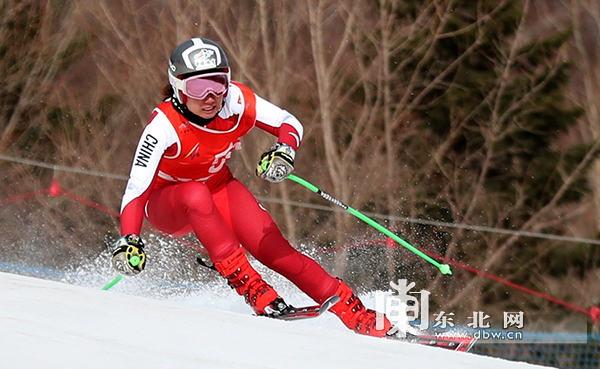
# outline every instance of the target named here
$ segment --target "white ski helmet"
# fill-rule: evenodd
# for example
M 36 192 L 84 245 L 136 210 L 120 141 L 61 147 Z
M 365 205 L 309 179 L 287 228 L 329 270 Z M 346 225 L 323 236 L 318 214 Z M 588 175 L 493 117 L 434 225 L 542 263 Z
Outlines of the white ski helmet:
M 211 40 L 204 38 L 192 38 L 180 44 L 174 49 L 169 60 L 169 72 L 168 70 L 169 81 L 174 91 L 174 96 L 180 104 L 185 105 L 185 102 L 182 89 L 184 79 L 194 76 L 218 72 L 227 72 L 227 82 L 226 86 L 228 86 L 231 79 L 231 75 L 228 60 L 224 51 L 218 44 Z

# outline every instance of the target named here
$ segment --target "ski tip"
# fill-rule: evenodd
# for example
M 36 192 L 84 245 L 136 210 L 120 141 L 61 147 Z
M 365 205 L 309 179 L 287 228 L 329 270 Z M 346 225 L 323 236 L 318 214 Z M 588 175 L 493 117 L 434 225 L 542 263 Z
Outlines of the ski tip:
M 336 295 L 334 295 L 327 299 L 323 305 L 326 303 L 331 306 L 335 305 L 336 304 L 340 301 L 340 296 Z
M 320 312 L 322 313 L 329 310 L 332 307 L 340 301 L 340 297 L 337 295 L 333 295 L 321 304 L 320 308 Z
M 326 312 L 332 307 L 340 301 L 340 297 L 337 295 L 333 295 L 322 303 L 318 308 L 319 315 L 320 315 Z

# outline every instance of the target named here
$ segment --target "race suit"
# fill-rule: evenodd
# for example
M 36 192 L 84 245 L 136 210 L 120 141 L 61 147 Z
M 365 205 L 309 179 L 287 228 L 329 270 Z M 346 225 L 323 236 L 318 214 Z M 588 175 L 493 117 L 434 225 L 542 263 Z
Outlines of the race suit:
M 287 278 L 320 304 L 336 291 L 340 283 L 313 260 L 294 249 L 284 237 L 271 217 L 245 186 L 233 176 L 226 163 L 231 157 L 233 151 L 241 149 L 240 138 L 248 133 L 255 126 L 277 137 L 278 141 L 297 149 L 302 141 L 303 126 L 293 115 L 254 94 L 249 88 L 239 83 L 232 82 L 224 99 L 224 105 L 215 119 L 204 127 L 189 121 L 174 108 L 169 99 L 157 106 L 142 134 L 137 147 L 121 207 L 121 234 L 140 234 L 144 217 L 156 228 L 171 235 L 182 235 L 194 232 L 214 263 L 222 261 L 242 246 L 260 262 Z

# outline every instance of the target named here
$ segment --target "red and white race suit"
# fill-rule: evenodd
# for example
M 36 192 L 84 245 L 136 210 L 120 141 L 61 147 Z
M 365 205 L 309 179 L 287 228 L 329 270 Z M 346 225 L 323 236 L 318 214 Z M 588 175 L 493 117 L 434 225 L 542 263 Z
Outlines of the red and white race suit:
M 314 261 L 295 250 L 283 236 L 271 217 L 244 185 L 234 178 L 227 165 L 233 151 L 241 148 L 240 138 L 248 133 L 255 126 L 278 137 L 278 141 L 297 149 L 301 143 L 303 128 L 300 122 L 291 114 L 254 94 L 249 88 L 239 83 L 231 82 L 222 108 L 215 119 L 204 127 L 190 122 L 173 107 L 170 101 L 165 101 L 156 107 L 139 140 L 121 207 L 121 234 L 140 234 L 144 217 L 159 230 L 174 235 L 181 235 L 193 232 L 208 252 L 214 264 L 222 261 L 238 249 L 240 244 L 261 263 L 286 277 L 320 304 L 337 290 L 339 282 Z

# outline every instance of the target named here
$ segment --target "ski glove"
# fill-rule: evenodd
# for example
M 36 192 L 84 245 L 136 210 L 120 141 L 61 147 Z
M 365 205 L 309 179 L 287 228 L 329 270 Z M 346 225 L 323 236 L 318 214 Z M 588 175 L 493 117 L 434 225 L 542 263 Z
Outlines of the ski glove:
M 134 276 L 140 273 L 145 268 L 146 255 L 143 249 L 144 244 L 140 237 L 134 234 L 130 234 L 120 238 L 115 242 L 112 257 L 112 265 L 120 274 L 128 276 Z
M 276 183 L 281 182 L 291 174 L 294 169 L 295 150 L 289 145 L 281 143 L 277 143 L 271 147 L 271 149 L 263 154 L 262 155 L 256 169 L 256 175 L 268 181 Z

